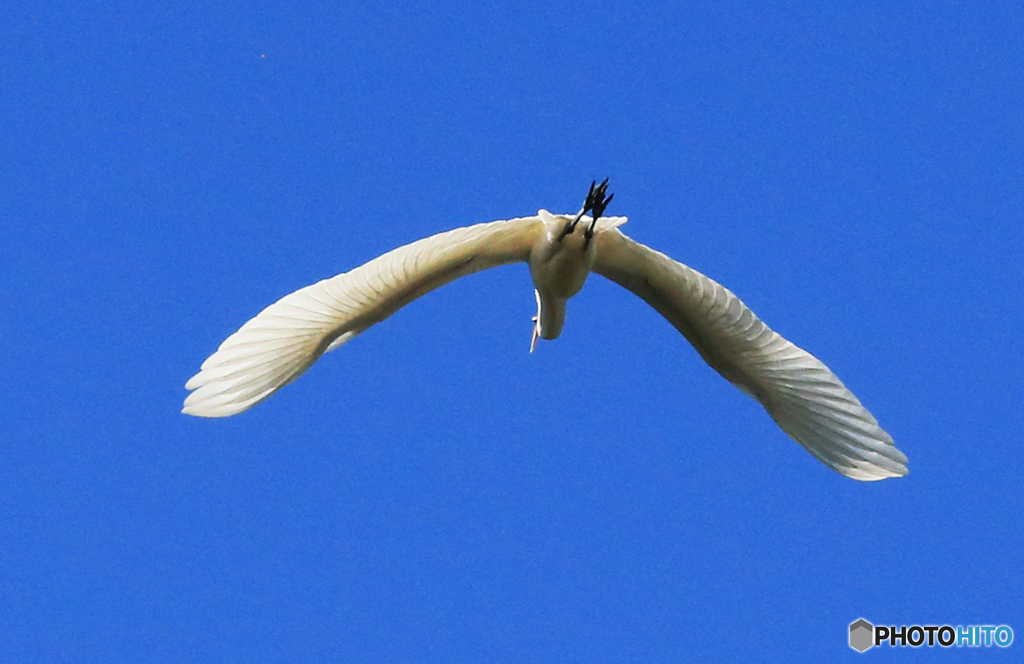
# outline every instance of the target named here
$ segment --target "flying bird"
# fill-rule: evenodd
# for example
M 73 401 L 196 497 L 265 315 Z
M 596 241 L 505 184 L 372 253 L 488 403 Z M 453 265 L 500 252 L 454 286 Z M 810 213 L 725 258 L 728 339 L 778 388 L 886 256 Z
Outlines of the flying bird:
M 227 338 L 184 386 L 190 391 L 182 412 L 201 417 L 226 417 L 253 407 L 302 374 L 324 353 L 332 351 L 419 297 L 462 276 L 504 264 L 528 262 L 538 305 L 532 333 L 531 353 L 538 339 L 555 340 L 563 329 L 567 300 L 580 291 L 590 272 L 595 272 L 633 292 L 653 307 L 691 343 L 706 362 L 739 389 L 759 402 L 782 429 L 828 467 L 855 480 L 873 481 L 907 474 L 907 457 L 895 447 L 891 436 L 825 364 L 770 329 L 732 292 L 706 276 L 624 235 L 619 228 L 628 218 L 602 216 L 609 200 L 606 181 L 592 185 L 582 208 L 576 215 L 553 214 L 541 209 L 536 216 L 484 223 L 444 232 L 395 249 L 352 270 L 301 289 L 273 303 Z

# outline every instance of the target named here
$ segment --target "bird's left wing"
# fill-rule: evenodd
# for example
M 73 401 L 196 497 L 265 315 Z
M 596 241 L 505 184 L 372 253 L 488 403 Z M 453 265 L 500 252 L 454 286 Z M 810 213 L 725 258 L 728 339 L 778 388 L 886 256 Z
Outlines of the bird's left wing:
M 415 299 L 459 277 L 494 266 L 528 260 L 532 242 L 544 226 L 538 216 L 479 224 L 442 233 L 405 245 L 352 270 L 301 289 L 272 304 L 226 339 L 184 386 L 193 392 L 185 399 L 183 413 L 205 417 L 223 417 L 241 412 L 262 401 L 307 370 L 325 352 L 336 348 Z
M 892 438 L 831 370 L 814 356 L 783 338 L 760 320 L 737 296 L 710 278 L 646 246 L 635 242 L 616 229 L 597 234 L 597 257 L 593 270 L 637 294 L 666 318 L 688 339 L 708 364 L 743 391 L 759 401 L 779 426 L 818 459 L 844 476 L 865 481 L 906 475 L 907 457 L 895 447 Z

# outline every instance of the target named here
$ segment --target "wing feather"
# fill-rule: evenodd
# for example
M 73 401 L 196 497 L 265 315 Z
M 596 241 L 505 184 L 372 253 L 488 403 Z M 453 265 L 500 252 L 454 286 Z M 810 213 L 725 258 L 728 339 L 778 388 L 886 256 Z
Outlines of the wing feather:
M 183 413 L 204 417 L 223 417 L 247 410 L 302 374 L 325 352 L 333 350 L 418 297 L 461 276 L 503 264 L 527 260 L 536 234 L 543 228 L 539 216 L 474 225 L 435 235 L 393 250 L 357 268 L 299 290 L 270 305 L 224 341 L 184 386 L 193 392 L 185 399 Z
M 615 228 L 597 235 L 597 258 L 593 270 L 630 290 L 654 307 L 691 342 L 707 363 L 735 385 L 760 402 L 779 426 L 818 459 L 844 476 L 866 481 L 906 475 L 907 459 L 867 409 L 821 361 L 771 330 L 729 290 L 698 272 L 630 239 Z

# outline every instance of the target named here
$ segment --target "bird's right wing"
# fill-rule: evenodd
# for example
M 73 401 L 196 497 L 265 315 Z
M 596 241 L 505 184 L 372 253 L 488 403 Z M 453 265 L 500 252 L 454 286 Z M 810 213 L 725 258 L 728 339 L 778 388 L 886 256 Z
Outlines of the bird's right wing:
M 875 418 L 821 361 L 771 330 L 729 290 L 704 275 L 629 238 L 616 229 L 597 234 L 597 258 L 593 270 L 635 293 L 658 311 L 690 341 L 706 362 L 732 383 L 760 402 L 780 427 L 818 459 L 844 476 L 866 481 L 906 475 L 907 457 L 895 447 L 891 436 L 879 426 Z
M 301 289 L 272 304 L 226 339 L 184 386 L 193 391 L 185 400 L 183 413 L 205 417 L 223 417 L 241 412 L 262 401 L 307 370 L 324 352 L 335 349 L 415 299 L 459 277 L 494 266 L 527 260 L 536 235 L 544 229 L 539 216 L 479 224 L 435 235 L 391 251 L 355 269 Z

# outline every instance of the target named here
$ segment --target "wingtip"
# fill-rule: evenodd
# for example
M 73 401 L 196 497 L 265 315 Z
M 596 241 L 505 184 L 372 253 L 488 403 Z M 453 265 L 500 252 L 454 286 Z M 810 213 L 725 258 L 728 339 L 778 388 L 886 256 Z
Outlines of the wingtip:
M 827 465 L 844 476 L 861 482 L 872 482 L 903 477 L 909 474 L 906 457 L 898 450 L 893 448 L 894 455 L 885 459 L 891 463 L 881 463 L 865 460 L 860 464 L 849 464 L 839 465 L 826 461 Z M 893 457 L 902 457 L 902 461 Z
M 214 416 L 205 411 L 200 407 L 190 402 L 186 398 L 180 413 L 194 417 L 210 418 Z

